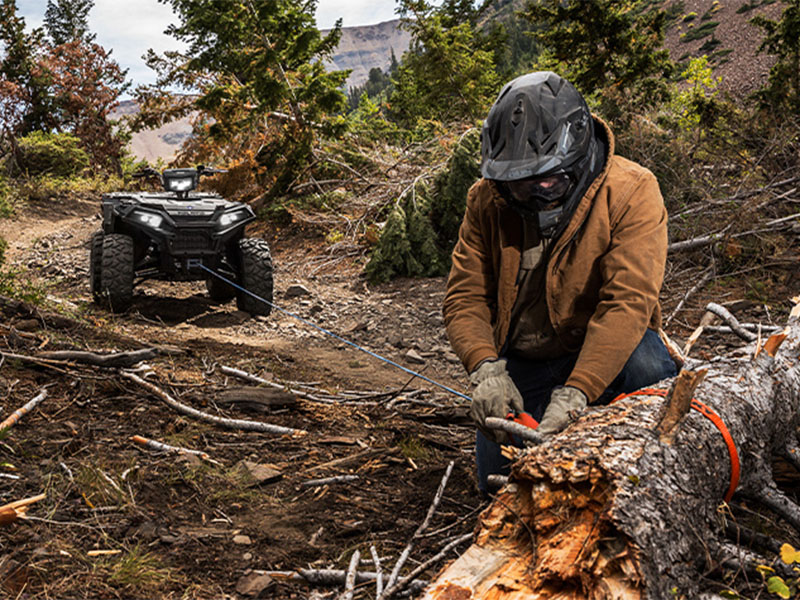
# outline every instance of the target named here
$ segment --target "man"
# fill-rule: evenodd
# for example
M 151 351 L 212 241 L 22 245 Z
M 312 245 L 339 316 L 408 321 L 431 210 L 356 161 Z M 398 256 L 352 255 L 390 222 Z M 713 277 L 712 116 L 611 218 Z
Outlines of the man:
M 570 83 L 552 72 L 534 72 L 507 83 L 491 109 L 482 129 L 482 178 L 470 190 L 449 277 L 443 312 L 449 340 L 475 385 L 471 414 L 478 427 L 476 445 L 479 487 L 486 494 L 488 474 L 508 471 L 497 442 L 507 443 L 505 435 L 486 428 L 484 419 L 527 411 L 539 422 L 538 432 L 551 436 L 565 427 L 588 405 L 606 403 L 618 395 L 675 375 L 675 366 L 657 333 L 661 318 L 658 297 L 664 273 L 667 244 L 667 216 L 657 182 L 649 170 L 614 154 L 614 135 L 603 121 L 591 115 L 584 99 Z

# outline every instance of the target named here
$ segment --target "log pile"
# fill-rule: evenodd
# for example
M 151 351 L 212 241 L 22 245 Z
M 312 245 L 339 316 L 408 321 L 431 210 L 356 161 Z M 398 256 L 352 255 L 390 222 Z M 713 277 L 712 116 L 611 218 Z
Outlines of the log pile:
M 800 530 L 800 508 L 775 485 L 771 469 L 771 457 L 779 454 L 799 468 L 796 434 L 800 399 L 800 304 L 792 312 L 786 332 L 772 336 L 762 347 L 758 340 L 731 356 L 689 366 L 694 370 L 707 369 L 704 379 L 698 376 L 689 412 L 679 409 L 682 394 L 671 381 L 662 382 L 658 389 L 626 397 L 606 407 L 591 408 L 561 434 L 519 453 L 507 484 L 480 518 L 474 544 L 427 588 L 425 600 L 489 598 L 495 600 L 697 598 L 726 589 L 718 580 L 725 569 L 755 574 L 758 566 L 772 563 L 780 575 L 782 564 L 762 556 L 780 546 L 780 541 L 752 532 L 735 522 L 736 504 L 745 501 L 771 510 L 786 533 Z M 724 499 L 735 484 L 731 506 Z M 753 546 L 746 549 L 736 543 L 746 540 Z M 717 414 L 723 426 L 715 424 L 710 415 Z M 728 431 L 732 445 L 727 442 L 722 430 Z M 737 460 L 740 466 L 738 481 L 735 473 Z

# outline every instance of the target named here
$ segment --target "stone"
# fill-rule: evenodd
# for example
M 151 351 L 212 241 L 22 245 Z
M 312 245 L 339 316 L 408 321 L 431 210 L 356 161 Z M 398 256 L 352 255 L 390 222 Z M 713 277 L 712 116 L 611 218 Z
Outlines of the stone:
M 292 298 L 304 296 L 310 296 L 311 292 L 306 287 L 301 284 L 293 284 L 288 287 L 284 294 L 288 298 Z
M 256 598 L 260 597 L 262 593 L 274 584 L 274 580 L 266 574 L 261 574 L 253 572 L 249 572 L 244 575 L 237 581 L 236 588 L 236 592 L 244 596 L 251 598 Z
M 250 537 L 242 534 L 233 536 L 233 543 L 239 545 L 252 545 L 252 541 Z
M 405 357 L 408 361 L 418 364 L 425 364 L 426 360 L 415 351 L 415 350 L 411 349 L 406 352 Z

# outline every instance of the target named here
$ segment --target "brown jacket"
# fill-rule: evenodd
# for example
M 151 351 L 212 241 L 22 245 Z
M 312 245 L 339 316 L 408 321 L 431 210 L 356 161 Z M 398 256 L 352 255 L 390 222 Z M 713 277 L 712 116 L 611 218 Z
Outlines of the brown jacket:
M 613 134 L 603 122 L 610 143 L 606 165 L 585 194 L 567 226 L 552 248 L 546 271 L 546 297 L 551 323 L 565 347 L 581 353 L 566 384 L 581 389 L 591 402 L 597 399 L 621 370 L 649 327 L 658 331 L 662 316 L 658 299 L 664 273 L 667 248 L 667 215 L 656 179 L 649 170 L 614 154 Z M 518 292 L 516 281 L 519 269 L 523 226 L 520 215 L 505 203 L 492 180 L 481 179 L 469 189 L 466 211 L 453 254 L 443 311 L 446 328 L 452 346 L 469 373 L 484 359 L 498 357 L 509 333 L 510 317 Z

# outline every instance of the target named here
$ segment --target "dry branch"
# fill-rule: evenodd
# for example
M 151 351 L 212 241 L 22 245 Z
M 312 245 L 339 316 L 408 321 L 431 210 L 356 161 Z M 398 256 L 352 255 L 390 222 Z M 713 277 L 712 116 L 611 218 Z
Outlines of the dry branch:
M 490 417 L 485 420 L 486 427 L 490 429 L 499 430 L 517 436 L 522 440 L 534 444 L 539 444 L 543 442 L 543 437 L 533 429 L 521 424 L 510 420 Z
M 343 594 L 340 597 L 341 600 L 352 600 L 356 579 L 356 574 L 360 559 L 360 550 L 355 550 L 351 556 L 350 562 L 345 577 L 345 586 Z
M 153 440 L 148 439 L 138 435 L 133 435 L 130 440 L 139 445 L 155 450 L 170 453 L 194 455 L 212 464 L 221 465 L 218 461 L 211 459 L 209 455 L 206 452 L 179 447 L 174 446 Z
M 667 600 L 677 597 L 700 598 L 707 590 L 709 573 L 725 574 L 725 569 L 746 573 L 760 558 L 748 551 L 732 554 L 719 513 L 723 498 L 737 482 L 736 495 L 756 501 L 779 517 L 777 531 L 800 528 L 800 507 L 775 485 L 771 468 L 772 455 L 787 453 L 796 442 L 795 431 L 800 400 L 800 308 L 793 309 L 786 338 L 773 357 L 764 351 L 755 358 L 750 351 L 692 365 L 709 371 L 693 393 L 698 402 L 712 410 L 691 410 L 681 418 L 671 445 L 660 441 L 656 428 L 665 409 L 664 390 L 628 397 L 608 406 L 590 408 L 561 433 L 521 452 L 511 471 L 510 482 L 480 518 L 475 543 L 431 584 L 423 598 L 427 600 L 454 598 L 505 600 L 583 600 L 604 598 Z
M 13 523 L 19 518 L 24 518 L 30 506 L 31 505 L 44 499 L 47 495 L 41 494 L 36 496 L 12 502 L 2 506 L 0 506 L 0 526 L 4 526 Z
M 253 572 L 257 574 L 264 574 L 276 580 L 290 581 L 295 582 L 304 582 L 316 585 L 333 586 L 342 585 L 345 581 L 346 575 L 346 571 L 342 570 L 328 569 L 321 570 L 307 569 L 298 569 L 295 571 L 266 571 L 254 570 Z M 377 573 L 372 572 L 356 571 L 356 583 L 363 583 L 377 581 Z M 426 586 L 428 582 L 424 580 L 414 580 L 409 586 L 412 593 L 418 592 Z
M 299 397 L 314 401 L 325 402 L 329 401 L 299 390 L 290 388 L 284 385 L 278 384 L 248 373 L 242 370 L 220 365 L 219 368 L 222 373 L 233 376 L 255 383 L 266 385 L 278 389 L 289 392 Z
M 410 555 L 416 541 L 429 525 L 430 521 L 440 502 L 449 478 L 454 466 L 454 462 L 450 461 L 446 470 L 424 520 L 417 529 L 398 559 L 386 583 L 386 588 L 379 597 L 380 600 L 390 597 L 391 593 L 394 593 L 394 585 L 402 568 Z
M 17 423 L 20 418 L 32 410 L 47 397 L 47 391 L 44 387 L 37 396 L 36 396 L 23 406 L 15 411 L 0 424 L 0 432 L 11 427 Z
M 336 476 L 327 478 L 308 480 L 300 483 L 300 487 L 318 487 L 330 484 L 352 482 L 360 479 L 359 475 L 343 475 L 341 476 Z
M 158 387 L 132 373 L 122 372 L 122 376 L 136 383 L 161 399 L 174 410 L 202 421 L 209 422 L 231 429 L 250 431 L 283 435 L 306 435 L 307 431 L 259 422 L 244 420 L 223 418 L 208 414 L 178 402 Z
M 134 351 L 105 354 L 99 354 L 91 352 L 81 351 L 58 351 L 46 352 L 38 354 L 36 358 L 42 358 L 61 361 L 68 361 L 108 368 L 126 368 L 131 367 L 145 360 L 151 360 L 159 355 L 159 351 L 155 348 L 149 348 Z

